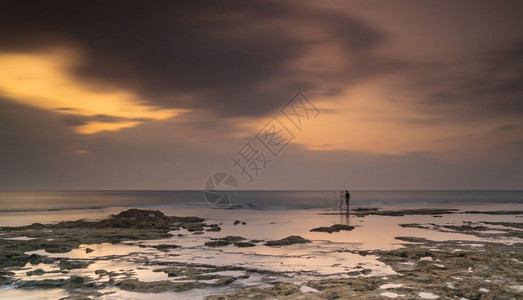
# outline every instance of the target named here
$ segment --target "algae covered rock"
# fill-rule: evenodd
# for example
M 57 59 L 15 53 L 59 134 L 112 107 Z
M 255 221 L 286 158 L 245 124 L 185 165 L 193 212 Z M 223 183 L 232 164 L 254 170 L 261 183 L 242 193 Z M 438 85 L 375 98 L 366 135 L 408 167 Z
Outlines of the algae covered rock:
M 252 247 L 256 246 L 256 244 L 249 242 L 238 242 L 233 244 L 237 247 Z
M 61 270 L 80 269 L 88 267 L 93 261 L 72 260 L 71 260 L 64 259 L 60 261 L 59 266 Z
M 42 269 L 41 268 L 37 269 L 34 269 L 36 270 L 26 272 L 26 275 L 29 276 L 38 275 L 42 275 L 46 272 Z
M 326 232 L 328 233 L 339 232 L 343 230 L 346 231 L 350 231 L 354 229 L 355 227 L 353 226 L 340 224 L 336 224 L 329 227 L 320 227 L 314 228 L 309 231 L 314 232 Z
M 210 247 L 220 247 L 229 245 L 232 243 L 222 240 L 216 240 L 214 241 L 210 241 L 205 243 L 204 245 Z
M 310 243 L 311 241 L 304 238 L 300 236 L 291 236 L 278 240 L 268 241 L 264 244 L 267 246 L 285 246 L 297 244 L 301 244 Z
M 246 239 L 240 236 L 226 236 L 226 237 L 219 239 L 230 243 L 235 243 Z
M 178 245 L 170 244 L 158 244 L 160 245 L 155 245 L 151 247 L 158 249 L 157 250 L 166 252 L 170 250 L 171 249 L 175 249 L 180 247 Z
M 147 293 L 159 293 L 163 292 L 170 291 L 180 292 L 190 290 L 196 288 L 202 288 L 206 286 L 206 283 L 196 282 L 175 282 L 166 280 L 162 281 L 146 282 L 140 281 L 136 279 L 127 279 L 116 285 L 123 290 L 136 292 Z
M 227 236 L 222 238 L 221 238 L 210 241 L 205 243 L 205 246 L 214 247 L 218 247 L 225 246 L 229 245 L 233 243 L 237 244 L 238 243 L 241 241 L 245 240 L 246 239 L 240 236 Z
M 137 228 L 141 229 L 150 228 L 168 228 L 173 224 L 183 224 L 181 225 L 191 224 L 191 228 L 202 226 L 199 223 L 203 222 L 203 219 L 196 217 L 171 217 L 167 216 L 158 210 L 129 209 L 116 215 L 112 215 L 109 219 L 102 220 L 93 226 L 97 228 L 104 228 L 108 227 L 115 228 Z

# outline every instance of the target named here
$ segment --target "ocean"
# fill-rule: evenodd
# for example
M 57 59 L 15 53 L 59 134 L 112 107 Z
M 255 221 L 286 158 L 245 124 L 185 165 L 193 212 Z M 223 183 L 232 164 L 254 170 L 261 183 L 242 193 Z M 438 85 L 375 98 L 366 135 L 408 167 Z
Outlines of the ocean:
M 144 208 L 167 207 L 206 207 L 210 204 L 205 200 L 202 190 L 129 190 L 119 191 L 115 190 L 89 191 L 76 190 L 56 191 L 44 190 L 46 191 L 0 191 L 0 212 L 49 211 L 80 209 L 99 209 L 111 207 L 139 207 Z M 463 206 L 483 204 L 523 204 L 523 190 L 378 190 L 353 190 L 351 194 L 351 205 L 358 207 L 440 207 Z M 262 191 L 249 190 L 240 191 L 234 205 L 239 207 L 266 210 L 281 210 L 327 208 L 333 208 L 339 205 L 341 191 L 327 190 L 296 190 Z

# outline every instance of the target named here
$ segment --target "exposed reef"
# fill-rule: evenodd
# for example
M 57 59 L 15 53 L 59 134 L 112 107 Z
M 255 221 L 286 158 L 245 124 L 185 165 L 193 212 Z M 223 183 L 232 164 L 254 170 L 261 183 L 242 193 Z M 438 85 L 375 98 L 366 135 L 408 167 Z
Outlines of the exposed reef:
M 279 240 L 276 240 L 268 241 L 264 244 L 267 246 L 285 246 L 297 244 L 301 244 L 310 243 L 311 241 L 300 236 L 290 236 Z
M 350 231 L 354 229 L 355 227 L 353 226 L 340 224 L 336 224 L 329 227 L 320 227 L 314 228 L 309 231 L 314 232 L 325 232 L 330 233 L 344 231 Z

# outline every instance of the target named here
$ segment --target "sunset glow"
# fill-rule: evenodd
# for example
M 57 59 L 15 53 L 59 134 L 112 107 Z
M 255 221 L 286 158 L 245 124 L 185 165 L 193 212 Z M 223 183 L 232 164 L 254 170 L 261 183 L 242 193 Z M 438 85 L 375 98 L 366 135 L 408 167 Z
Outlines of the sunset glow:
M 320 2 L 268 1 L 239 1 L 229 5 L 213 3 L 151 3 L 145 8 L 141 2 L 86 1 L 30 3 L 11 1 L 0 3 L 0 134 L 0 166 L 8 173 L 0 181 L 7 187 L 49 188 L 53 187 L 183 189 L 200 188 L 208 173 L 224 170 L 248 182 L 250 189 L 338 188 L 346 185 L 363 189 L 435 189 L 522 188 L 523 169 L 523 124 L 522 85 L 523 21 L 514 4 L 488 2 L 455 4 L 450 1 L 379 1 L 330 1 Z M 256 155 L 262 153 L 276 166 L 258 173 L 262 180 L 252 180 L 230 160 L 251 140 Z M 280 120 L 294 138 L 275 155 L 255 137 L 273 118 Z M 297 127 L 280 111 L 300 91 L 319 110 L 319 115 Z M 28 181 L 25 174 L 36 176 Z
M 87 117 L 101 115 L 116 118 L 116 121 L 106 122 L 98 122 L 88 121 L 84 124 L 75 127 L 76 132 L 82 134 L 94 134 L 105 130 L 114 131 L 135 126 L 143 122 L 138 119 L 163 120 L 179 115 L 183 110 L 165 109 L 157 108 L 143 104 L 145 102 L 128 91 L 112 89 L 98 89 L 76 79 L 68 72 L 74 65 L 74 53 L 62 50 L 47 53 L 31 54 L 0 53 L 0 94 L 10 99 L 22 104 L 39 108 L 46 111 Z

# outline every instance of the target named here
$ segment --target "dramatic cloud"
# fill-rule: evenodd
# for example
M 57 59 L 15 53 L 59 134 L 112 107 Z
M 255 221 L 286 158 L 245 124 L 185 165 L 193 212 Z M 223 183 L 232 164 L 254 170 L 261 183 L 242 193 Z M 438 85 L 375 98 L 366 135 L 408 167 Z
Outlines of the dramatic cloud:
M 102 87 L 114 86 L 136 94 L 139 98 L 153 105 L 174 108 L 206 109 L 224 116 L 245 116 L 264 115 L 279 107 L 292 90 L 303 89 L 325 93 L 336 93 L 363 79 L 389 70 L 400 63 L 373 55 L 371 51 L 384 42 L 385 37 L 366 23 L 349 15 L 320 7 L 289 2 L 271 1 L 262 2 L 246 1 L 230 1 L 225 5 L 212 1 L 181 2 L 163 1 L 146 2 L 138 1 L 83 1 L 67 2 L 57 1 L 45 2 L 8 1 L 1 4 L 0 34 L 3 38 L 0 51 L 22 51 L 33 52 L 57 46 L 68 47 L 77 52 L 81 59 L 67 70 L 79 80 L 87 80 Z
M 158 120 L 170 118 L 180 113 L 180 111 L 156 108 L 142 104 L 134 95 L 124 91 L 93 91 L 72 80 L 63 70 L 71 64 L 70 59 L 65 52 L 57 56 L 57 52 L 49 55 L 5 54 L 0 54 L 0 64 L 4 68 L 0 69 L 0 90 L 4 96 L 24 104 L 52 111 L 56 110 L 62 113 L 78 116 L 88 116 L 90 120 L 76 125 L 75 129 L 77 133 L 90 134 L 106 130 L 118 130 L 123 128 L 136 126 L 141 119 L 147 119 Z M 98 117 L 105 115 L 105 119 Z
M 266 123 L 297 90 L 302 90 L 321 111 L 320 117 L 304 125 L 303 130 L 268 173 L 249 188 L 413 188 L 522 188 L 523 84 L 523 5 L 517 2 L 467 1 L 320 1 L 170 1 L 106 0 L 48 1 L 7 0 L 0 2 L 0 188 L 200 188 L 207 176 L 219 170 L 234 172 L 229 157 Z
M 502 116 L 520 118 L 523 114 L 523 64 L 523 42 L 519 41 L 502 49 L 487 50 L 478 55 L 470 56 L 458 62 L 439 63 L 438 68 L 430 72 L 419 68 L 431 69 L 435 64 L 425 65 L 419 64 L 418 69 L 413 71 L 410 77 L 411 82 L 418 86 L 420 91 L 427 93 L 417 99 L 420 104 L 427 104 L 428 109 L 447 109 L 461 115 L 465 118 L 473 117 L 490 118 L 498 118 Z

